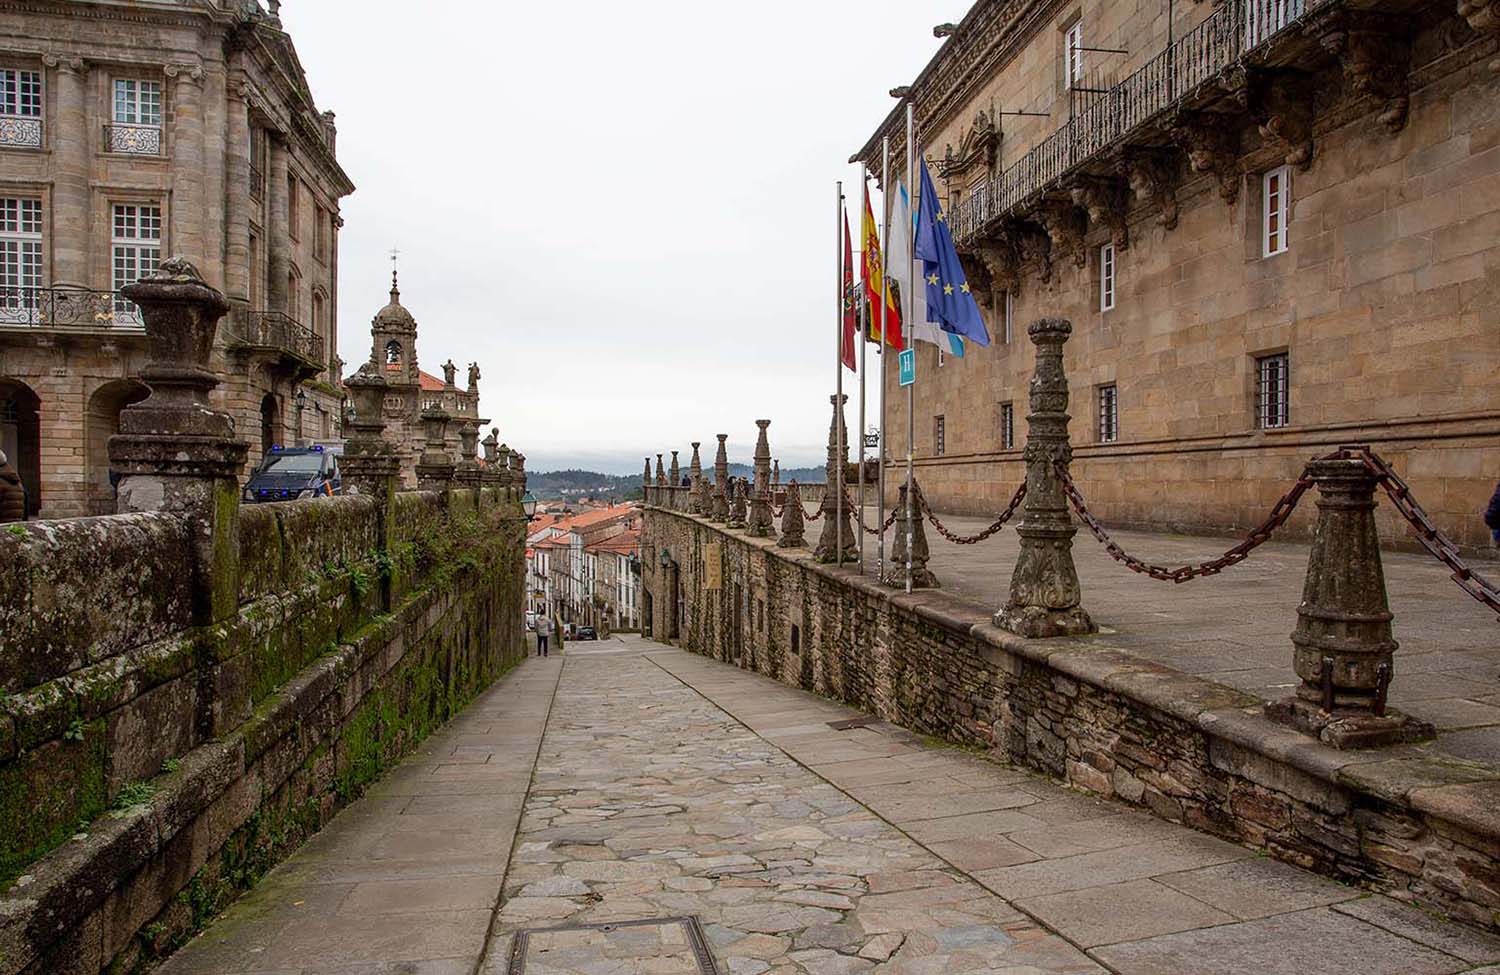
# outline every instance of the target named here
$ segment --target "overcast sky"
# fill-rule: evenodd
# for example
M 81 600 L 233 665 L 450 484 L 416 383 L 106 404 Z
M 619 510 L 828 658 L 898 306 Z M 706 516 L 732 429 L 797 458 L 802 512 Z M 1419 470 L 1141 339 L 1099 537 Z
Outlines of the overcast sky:
M 862 0 L 763 0 L 740 4 L 677 0 L 581 0 L 567 4 L 482 0 L 285 0 L 281 15 L 298 48 L 319 107 L 337 112 L 339 159 L 359 189 L 341 205 L 339 351 L 352 370 L 370 355 L 369 320 L 387 299 L 391 247 L 399 247 L 402 300 L 419 321 L 419 363 L 433 374 L 444 360 L 481 363 L 481 409 L 537 471 L 575 464 L 622 473 L 638 471 L 644 454 L 677 447 L 727 431 L 736 457 L 748 459 L 757 418 L 771 418 L 771 446 L 784 465 L 822 463 L 834 373 L 833 182 L 858 180 L 847 160 L 894 105 L 887 89 L 911 81 L 939 45 L 930 28 L 963 15 L 968 5 Z M 858 241 L 858 196 L 852 196 L 851 221 Z

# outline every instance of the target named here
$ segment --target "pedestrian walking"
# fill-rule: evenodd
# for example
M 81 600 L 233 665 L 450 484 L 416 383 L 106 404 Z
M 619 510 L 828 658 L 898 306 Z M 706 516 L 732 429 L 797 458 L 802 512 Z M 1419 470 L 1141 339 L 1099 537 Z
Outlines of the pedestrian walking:
M 1498 484 L 1484 515 L 1484 522 L 1491 531 L 1492 541 L 1495 545 L 1500 546 L 1500 484 Z
M 0 523 L 22 521 L 27 517 L 27 500 L 24 485 L 15 467 L 11 465 L 4 452 L 0 450 Z
M 554 625 L 550 617 L 545 615 L 539 615 L 536 624 L 536 630 L 538 642 L 538 656 L 545 657 L 549 655 L 549 640 Z

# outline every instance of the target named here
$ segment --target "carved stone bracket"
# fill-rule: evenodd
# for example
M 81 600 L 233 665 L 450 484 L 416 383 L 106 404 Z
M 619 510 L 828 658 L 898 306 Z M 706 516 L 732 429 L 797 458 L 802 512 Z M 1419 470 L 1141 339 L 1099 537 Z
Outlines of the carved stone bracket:
M 1084 238 L 1087 228 L 1087 219 L 1085 213 L 1069 199 L 1053 199 L 1044 200 L 1037 216 L 1046 229 L 1053 251 L 1063 256 L 1070 256 L 1077 267 L 1084 267 L 1087 259 Z
M 1500 37 L 1500 0 L 1458 0 L 1457 12 L 1475 32 Z M 1493 72 L 1500 72 L 1500 57 L 1489 63 L 1488 67 Z
M 987 273 L 992 297 L 997 298 L 1002 291 L 1014 295 L 1019 292 L 1021 277 L 1021 256 L 1009 234 L 1002 234 L 983 242 L 976 248 L 976 255 Z
M 1015 244 L 1022 266 L 1032 268 L 1041 282 L 1046 283 L 1050 282 L 1052 277 L 1053 262 L 1051 237 L 1042 226 L 1032 223 L 1016 223 L 1009 226 L 1007 234 Z
M 1281 151 L 1286 164 L 1304 171 L 1310 167 L 1314 155 L 1313 126 L 1313 91 L 1311 77 L 1293 72 L 1274 72 L 1241 66 L 1226 73 L 1226 84 L 1229 92 L 1255 123 L 1263 140 Z
M 1400 131 L 1406 124 L 1409 108 L 1410 32 L 1397 20 L 1371 13 L 1357 13 L 1341 7 L 1335 7 L 1311 25 L 1322 46 L 1338 59 L 1351 92 L 1358 96 L 1369 96 L 1384 103 L 1377 120 L 1392 133 Z
M 1181 113 L 1169 123 L 1172 139 L 1186 152 L 1189 167 L 1194 173 L 1211 174 L 1217 178 L 1221 200 L 1232 205 L 1237 199 L 1241 177 L 1238 160 L 1238 130 L 1231 119 L 1221 116 Z
M 1071 185 L 1070 194 L 1074 203 L 1085 211 L 1091 224 L 1107 226 L 1110 230 L 1112 240 L 1117 250 L 1127 250 L 1129 243 L 1128 211 L 1129 191 L 1123 182 L 1115 178 L 1105 177 L 1081 176 Z
M 1117 158 L 1116 170 L 1126 181 L 1138 200 L 1147 205 L 1155 205 L 1158 209 L 1156 223 L 1169 231 L 1177 226 L 1179 210 L 1175 192 L 1179 167 L 1178 159 L 1172 151 L 1163 149 L 1136 148 L 1123 150 Z

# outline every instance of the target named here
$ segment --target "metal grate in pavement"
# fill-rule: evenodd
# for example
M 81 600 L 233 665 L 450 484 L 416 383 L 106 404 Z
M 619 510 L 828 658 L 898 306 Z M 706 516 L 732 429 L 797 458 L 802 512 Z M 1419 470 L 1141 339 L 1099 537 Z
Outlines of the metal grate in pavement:
M 545 928 L 528 928 L 515 932 L 507 975 L 526 975 L 528 960 L 549 973 L 585 975 L 602 969 L 619 970 L 620 963 L 641 962 L 650 966 L 640 971 L 681 973 L 687 975 L 720 975 L 699 922 L 695 915 L 669 918 L 640 919 L 590 924 L 571 924 Z

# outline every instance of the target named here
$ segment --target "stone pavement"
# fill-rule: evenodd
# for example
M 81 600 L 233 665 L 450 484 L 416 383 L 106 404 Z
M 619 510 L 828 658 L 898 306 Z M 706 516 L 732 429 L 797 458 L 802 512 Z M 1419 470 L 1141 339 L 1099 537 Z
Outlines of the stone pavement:
M 1429 917 L 1403 905 L 1310 875 L 1225 843 L 911 734 L 755 674 L 629 636 L 592 644 L 570 644 L 565 658 L 529 659 L 350 808 L 163 969 L 168 975 L 220 972 L 262 975 L 474 975 L 686 975 L 702 972 L 700 952 L 729 975 L 1126 973 L 1138 974 L 1500 973 L 1500 941 Z
M 1219 574 L 1183 584 L 1157 582 L 1115 563 L 1093 537 L 1082 527 L 1074 541 L 1075 562 L 1083 589 L 1083 605 L 1103 630 L 1096 640 L 1270 700 L 1288 697 L 1296 686 L 1290 639 L 1306 571 L 1309 542 L 1266 543 L 1246 561 Z M 1398 708 L 1433 723 L 1441 733 L 1432 748 L 1453 756 L 1500 764 L 1500 623 L 1451 581 L 1447 569 L 1426 553 L 1385 553 L 1383 561 L 1398 648 L 1390 699 Z M 926 530 L 932 556 L 929 565 L 945 590 L 998 610 L 1007 596 L 1018 538 L 1009 526 L 982 544 L 959 546 L 946 541 L 928 525 Z M 1110 531 L 1125 551 L 1154 563 L 1174 566 L 1218 556 L 1240 539 Z M 944 524 L 961 535 L 973 535 L 990 523 L 983 518 L 939 515 Z M 876 539 L 865 538 L 867 572 L 875 574 Z M 1490 563 L 1476 566 L 1491 577 L 1500 575 L 1500 567 Z M 866 524 L 876 524 L 875 508 L 866 508 Z

